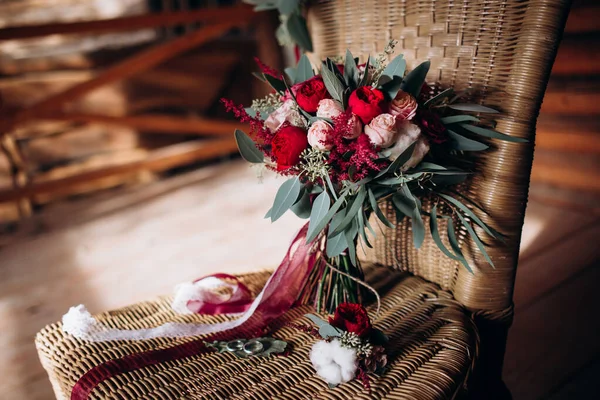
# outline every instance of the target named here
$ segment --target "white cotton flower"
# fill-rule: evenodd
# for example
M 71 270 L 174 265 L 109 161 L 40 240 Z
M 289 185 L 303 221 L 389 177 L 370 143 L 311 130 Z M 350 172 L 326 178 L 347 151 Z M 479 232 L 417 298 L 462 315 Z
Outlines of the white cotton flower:
M 410 159 L 406 162 L 402 168 L 402 171 L 412 168 L 422 161 L 423 157 L 428 153 L 430 148 L 427 140 L 421 132 L 420 128 L 416 125 L 408 121 L 403 121 L 398 123 L 398 133 L 396 142 L 387 150 L 389 154 L 389 158 L 392 162 L 397 158 L 411 145 L 416 142 L 417 143 Z
M 326 381 L 329 385 L 335 386 L 350 381 L 355 377 L 358 366 L 356 350 L 341 346 L 340 340 L 334 339 L 332 342 L 320 341 L 313 345 L 310 355 L 310 360 L 318 375 Z

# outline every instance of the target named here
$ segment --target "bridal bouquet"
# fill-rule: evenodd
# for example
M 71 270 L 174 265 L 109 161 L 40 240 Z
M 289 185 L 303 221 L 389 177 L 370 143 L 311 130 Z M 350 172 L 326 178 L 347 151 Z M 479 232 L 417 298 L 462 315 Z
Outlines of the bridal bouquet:
M 498 112 L 485 106 L 461 102 L 462 94 L 455 94 L 451 87 L 434 95 L 424 81 L 431 63 L 425 62 L 406 74 L 406 62 L 401 54 L 388 62 L 395 44 L 393 40 L 379 56 L 368 58 L 363 65 L 348 50 L 341 60 L 325 59 L 317 74 L 306 56 L 302 57 L 295 68 L 287 68 L 284 75 L 259 62 L 262 72 L 256 76 L 273 87 L 274 92 L 263 99 L 255 100 L 248 109 L 223 98 L 226 108 L 242 121 L 250 125 L 249 135 L 237 129 L 235 135 L 242 158 L 251 163 L 259 164 L 288 178 L 281 186 L 266 217 L 275 221 L 289 210 L 302 218 L 309 218 L 305 240 L 321 252 L 298 299 L 301 303 L 314 305 L 318 311 L 333 312 L 341 302 L 361 303 L 365 296 L 362 270 L 357 255 L 357 244 L 371 246 L 367 233 L 376 234 L 368 218 L 374 213 L 383 225 L 390 227 L 404 218 L 410 218 L 415 248 L 420 248 L 427 232 L 423 216 L 429 217 L 428 232 L 443 253 L 471 270 L 459 246 L 455 231 L 455 223 L 461 224 L 489 263 L 494 265 L 474 228 L 475 224 L 493 238 L 501 238 L 500 234 L 481 220 L 476 214 L 483 211 L 471 201 L 451 189 L 473 172 L 464 152 L 485 151 L 487 138 L 522 141 L 491 129 L 492 120 L 480 117 Z M 397 217 L 391 220 L 379 207 L 382 201 L 390 201 Z M 446 220 L 448 245 L 442 241 L 438 227 L 441 220 Z M 421 199 L 430 197 L 432 206 L 424 209 Z

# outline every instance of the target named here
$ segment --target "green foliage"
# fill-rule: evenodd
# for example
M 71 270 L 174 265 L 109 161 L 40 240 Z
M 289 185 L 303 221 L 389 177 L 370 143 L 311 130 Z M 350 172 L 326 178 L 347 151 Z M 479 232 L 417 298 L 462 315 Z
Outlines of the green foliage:
M 270 215 L 273 223 L 295 204 L 299 196 L 301 189 L 301 184 L 297 176 L 283 183 L 276 194 Z
M 243 131 L 235 129 L 234 135 L 239 151 L 242 157 L 247 161 L 251 163 L 264 163 L 264 156 L 262 152 L 257 148 L 253 140 L 246 134 Z

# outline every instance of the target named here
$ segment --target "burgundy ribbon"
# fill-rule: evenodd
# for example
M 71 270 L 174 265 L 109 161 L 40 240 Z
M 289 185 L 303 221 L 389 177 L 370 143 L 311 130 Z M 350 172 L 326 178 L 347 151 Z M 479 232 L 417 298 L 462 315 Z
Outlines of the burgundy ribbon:
M 235 276 L 223 273 L 217 273 L 197 280 L 193 282 L 196 283 L 208 278 L 226 279 L 235 282 L 235 290 L 231 297 L 224 301 L 219 295 L 209 296 L 202 300 L 190 300 L 185 304 L 192 313 L 213 315 L 226 314 L 234 314 L 246 312 L 252 304 L 253 300 L 251 293 L 247 286 Z
M 222 340 L 228 340 L 247 337 L 265 328 L 269 322 L 282 315 L 292 307 L 300 291 L 314 266 L 319 253 L 322 249 L 313 249 L 313 245 L 306 244 L 306 235 L 308 228 L 307 223 L 295 237 L 282 262 L 270 277 L 262 291 L 257 297 L 258 304 L 249 319 L 236 328 L 218 333 L 169 348 L 160 350 L 153 350 L 129 355 L 122 358 L 108 361 L 94 367 L 83 375 L 73 387 L 70 400 L 85 400 L 99 384 L 118 375 L 161 363 L 185 358 L 210 351 L 204 344 L 205 341 Z

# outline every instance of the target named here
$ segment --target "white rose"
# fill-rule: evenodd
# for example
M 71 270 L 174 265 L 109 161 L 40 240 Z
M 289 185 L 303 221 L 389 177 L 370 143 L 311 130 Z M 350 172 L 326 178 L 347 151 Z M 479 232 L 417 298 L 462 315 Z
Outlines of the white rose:
M 348 121 L 348 130 L 344 137 L 347 139 L 356 139 L 362 132 L 362 123 L 360 119 L 357 115 L 353 114 L 352 115 Z
M 310 360 L 318 375 L 328 383 L 334 386 L 354 379 L 358 367 L 357 362 L 357 356 L 355 350 L 342 346 L 339 340 L 335 339 L 330 342 L 320 341 L 313 345 L 310 355 Z
M 397 130 L 395 117 L 390 114 L 385 113 L 379 115 L 372 120 L 364 129 L 364 130 L 373 145 L 383 148 L 389 147 L 395 142 Z
M 310 146 L 319 150 L 323 151 L 327 151 L 331 150 L 332 146 L 331 144 L 326 144 L 325 142 L 329 137 L 333 130 L 333 129 L 329 124 L 324 121 L 317 121 L 311 125 L 308 131 L 307 139 Z
M 267 118 L 264 123 L 265 127 L 269 129 L 273 133 L 277 132 L 282 125 L 286 122 L 288 122 L 294 126 L 303 127 L 302 118 L 297 109 L 294 100 L 290 99 L 285 101 L 282 105 L 270 114 Z
M 335 100 L 329 99 L 324 99 L 319 102 L 316 114 L 317 117 L 324 118 L 333 118 L 339 116 L 343 112 L 343 108 L 341 104 Z

